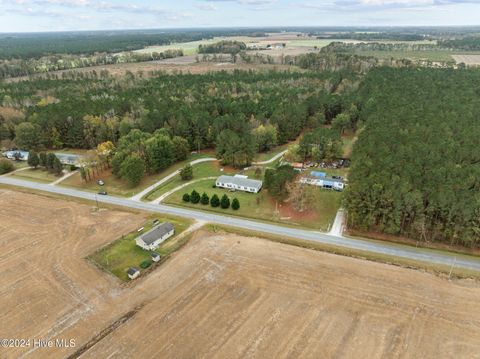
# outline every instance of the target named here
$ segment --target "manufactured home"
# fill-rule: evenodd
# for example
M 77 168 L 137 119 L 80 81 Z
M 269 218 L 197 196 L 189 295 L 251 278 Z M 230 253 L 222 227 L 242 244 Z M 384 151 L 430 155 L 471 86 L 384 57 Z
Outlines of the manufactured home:
M 302 183 L 317 186 L 326 189 L 332 189 L 338 191 L 343 191 L 345 187 L 345 184 L 343 179 L 336 178 L 316 177 L 303 177 L 300 179 L 300 183 Z
M 152 251 L 157 249 L 161 243 L 162 243 L 167 239 L 174 235 L 175 231 L 173 223 L 168 222 L 164 222 L 152 228 L 152 229 L 136 238 L 136 244 L 143 249 Z
M 225 175 L 221 175 L 223 176 L 218 177 L 216 181 L 216 185 L 217 187 L 248 192 L 253 193 L 257 193 L 261 190 L 263 183 L 262 181 L 258 180 L 249 179 L 248 176 L 239 175 L 231 176 Z

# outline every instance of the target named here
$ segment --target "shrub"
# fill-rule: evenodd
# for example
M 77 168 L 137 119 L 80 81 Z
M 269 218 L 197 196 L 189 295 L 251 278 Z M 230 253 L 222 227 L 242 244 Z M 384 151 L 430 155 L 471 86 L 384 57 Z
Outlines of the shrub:
M 230 206 L 230 200 L 226 194 L 224 194 L 221 199 L 221 200 L 220 204 L 222 209 L 228 209 Z
M 70 167 L 69 167 L 71 172 L 75 171 L 76 169 L 77 171 L 77 167 L 74 165 L 70 165 Z
M 215 208 L 219 207 L 220 205 L 220 200 L 217 194 L 214 194 L 211 199 L 210 201 L 210 205 Z
M 13 171 L 15 167 L 14 167 L 13 163 L 6 159 L 0 159 L 0 174 L 4 174 Z
M 182 198 L 184 202 L 190 202 L 190 194 L 186 193 L 185 193 Z
M 141 268 L 144 269 L 148 268 L 152 263 L 150 260 L 145 260 L 141 262 L 140 265 Z
M 199 203 L 201 198 L 199 193 L 195 190 L 194 189 L 191 193 L 190 198 L 191 203 L 195 204 Z
M 231 206 L 233 210 L 238 210 L 240 208 L 240 204 L 238 199 L 236 198 L 235 197 L 232 201 L 232 205 Z
M 40 163 L 40 161 L 39 157 L 36 152 L 32 151 L 30 151 L 28 159 L 28 165 L 32 167 L 37 168 L 37 167 Z
M 201 201 L 200 201 L 202 205 L 208 205 L 210 201 L 209 197 L 205 192 L 202 194 Z

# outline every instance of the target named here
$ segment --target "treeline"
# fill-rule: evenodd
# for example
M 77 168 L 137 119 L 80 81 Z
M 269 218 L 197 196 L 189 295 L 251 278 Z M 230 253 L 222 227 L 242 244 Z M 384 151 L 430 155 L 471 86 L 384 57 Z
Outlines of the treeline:
M 361 73 L 365 73 L 374 67 L 379 66 L 379 61 L 377 58 L 368 56 L 363 56 L 347 53 L 342 53 L 323 51 L 325 52 L 313 53 L 309 53 L 297 56 L 295 59 L 295 64 L 304 69 L 308 69 L 320 71 L 336 71 L 347 70 Z
M 333 42 L 325 47 L 321 49 L 321 52 L 336 52 L 377 51 L 430 51 L 443 50 L 436 44 L 401 43 L 378 43 L 380 42 L 358 43 Z
M 219 54 L 223 53 L 228 54 L 237 54 L 242 51 L 246 50 L 247 47 L 245 43 L 237 41 L 224 40 L 212 44 L 204 45 L 200 44 L 198 48 L 198 53 L 203 54 Z
M 183 56 L 183 50 L 179 49 L 174 49 L 161 52 L 146 53 L 126 52 L 118 54 L 112 54 L 104 53 L 86 56 L 82 56 L 66 54 L 44 56 L 37 59 L 18 59 L 0 60 L 0 78 L 6 78 L 24 76 L 40 73 L 46 73 L 52 71 L 75 69 L 103 65 L 140 62 L 158 60 Z
M 477 142 L 480 137 L 480 98 L 479 94 L 480 71 L 470 70 L 398 69 L 379 68 L 369 73 L 362 85 L 359 93 L 363 106 L 360 115 L 366 125 L 354 147 L 347 194 L 348 224 L 354 228 L 410 237 L 421 241 L 436 241 L 478 248 L 480 236 L 480 149 Z
M 21 112 L 24 116 L 8 117 L 6 113 L 0 117 L 0 140 L 4 141 L 6 147 L 17 146 L 25 149 L 58 148 L 95 148 L 98 144 L 109 141 L 116 145 L 133 130 L 137 129 L 143 133 L 152 134 L 162 128 L 172 137 L 178 136 L 186 140 L 190 150 L 215 148 L 219 157 L 227 164 L 238 166 L 248 165 L 256 152 L 263 151 L 297 138 L 304 129 L 317 127 L 326 121 L 330 121 L 351 106 L 351 92 L 347 86 L 342 86 L 342 91 L 337 90 L 340 83 L 353 83 L 357 75 L 347 72 L 254 72 L 236 71 L 232 73 L 219 72 L 202 75 L 160 74 L 147 79 L 131 75 L 120 79 L 109 77 L 55 80 L 41 79 L 8 84 L 4 84 L 0 92 L 0 103 L 5 107 Z
M 382 40 L 403 41 L 418 41 L 425 40 L 426 36 L 420 33 L 389 32 L 350 32 L 346 33 L 339 33 L 331 35 L 325 36 L 318 36 L 319 39 L 327 38 L 332 39 L 351 39 L 363 41 L 378 41 Z
M 475 36 L 470 36 L 462 38 L 457 39 L 439 40 L 438 45 L 442 47 L 454 49 L 458 50 L 473 51 L 480 51 L 480 35 Z

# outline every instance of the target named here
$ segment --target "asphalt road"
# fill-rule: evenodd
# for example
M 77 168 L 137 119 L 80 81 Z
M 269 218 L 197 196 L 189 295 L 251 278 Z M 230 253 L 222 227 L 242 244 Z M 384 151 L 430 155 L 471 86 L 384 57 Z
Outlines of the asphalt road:
M 452 254 L 425 250 L 407 246 L 393 245 L 383 242 L 354 239 L 313 231 L 292 228 L 250 220 L 219 215 L 200 211 L 157 204 L 145 203 L 123 198 L 104 196 L 68 188 L 54 186 L 16 179 L 3 175 L 0 179 L 0 184 L 11 185 L 84 199 L 93 201 L 97 198 L 98 202 L 153 212 L 168 214 L 219 224 L 289 237 L 357 250 L 386 255 L 423 262 L 450 266 L 453 264 L 457 267 L 480 272 L 480 258 L 461 256 L 457 258 Z

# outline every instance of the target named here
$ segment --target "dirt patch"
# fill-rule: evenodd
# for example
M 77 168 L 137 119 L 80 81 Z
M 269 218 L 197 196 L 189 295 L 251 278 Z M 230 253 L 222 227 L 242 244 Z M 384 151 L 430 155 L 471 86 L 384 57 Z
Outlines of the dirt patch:
M 457 64 L 462 63 L 463 63 L 469 66 L 475 66 L 480 65 L 480 54 L 478 55 L 452 55 L 453 58 Z
M 83 259 L 97 248 L 132 230 L 144 221 L 143 216 L 116 211 L 92 212 L 90 206 L 34 195 L 2 190 L 0 194 L 0 243 L 2 247 L 0 286 L 0 338 L 75 339 L 75 348 L 0 349 L 0 357 L 64 358 L 70 355 L 86 358 L 114 358 L 167 357 L 173 358 L 332 357 L 420 357 L 424 358 L 475 357 L 480 351 L 480 284 L 473 281 L 449 281 L 421 272 L 303 249 L 255 238 L 200 232 L 182 249 L 156 270 L 126 286 Z

